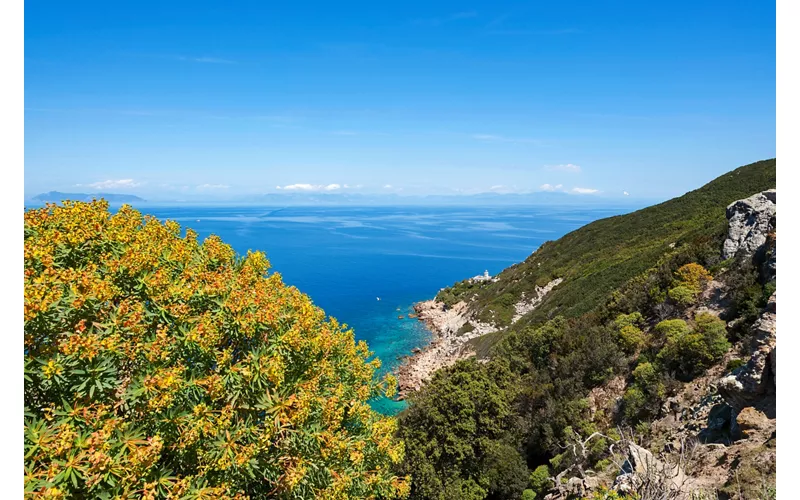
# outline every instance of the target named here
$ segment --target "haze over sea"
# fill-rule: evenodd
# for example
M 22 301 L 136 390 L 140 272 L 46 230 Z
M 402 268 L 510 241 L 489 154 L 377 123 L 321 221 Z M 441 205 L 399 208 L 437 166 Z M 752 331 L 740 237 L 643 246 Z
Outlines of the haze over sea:
M 512 264 L 523 260 L 545 241 L 555 239 L 594 220 L 631 211 L 631 207 L 459 207 L 294 207 L 287 208 L 171 206 L 157 207 L 149 206 L 136 207 L 163 220 L 171 219 L 198 232 L 200 239 L 215 233 L 242 255 L 249 250 L 263 250 L 272 264 L 271 272 L 279 272 L 286 283 L 298 287 L 329 315 L 354 328 L 356 338 L 366 340 L 370 348 L 383 362 L 382 371 L 393 370 L 414 347 L 425 345 L 431 336 L 421 322 L 407 317 L 414 303 L 432 298 L 441 288 L 488 270 L 492 276 Z M 405 403 L 382 398 L 372 403 L 377 410 L 391 414 L 404 409 Z

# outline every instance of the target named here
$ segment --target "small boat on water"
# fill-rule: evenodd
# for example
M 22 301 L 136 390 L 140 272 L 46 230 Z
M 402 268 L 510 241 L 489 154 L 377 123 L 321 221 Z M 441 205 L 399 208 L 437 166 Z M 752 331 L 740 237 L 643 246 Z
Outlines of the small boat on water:
M 380 297 L 377 297 L 377 300 L 380 301 L 381 300 Z

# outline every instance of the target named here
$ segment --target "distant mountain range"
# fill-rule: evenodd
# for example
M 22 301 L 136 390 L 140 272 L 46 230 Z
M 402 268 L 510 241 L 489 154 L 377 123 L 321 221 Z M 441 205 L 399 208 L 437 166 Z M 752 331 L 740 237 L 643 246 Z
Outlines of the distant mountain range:
M 269 193 L 226 198 L 210 197 L 194 194 L 182 199 L 165 199 L 149 200 L 151 204 L 210 205 L 310 206 L 401 206 L 405 205 L 428 206 L 500 206 L 523 205 L 593 205 L 608 204 L 611 200 L 603 196 L 578 195 L 561 192 L 503 193 L 405 195 L 394 193 L 346 193 L 289 192 L 285 193 Z M 68 193 L 52 191 L 34 196 L 27 200 L 34 203 L 59 202 L 66 200 L 89 201 L 102 198 L 112 203 L 145 203 L 149 201 L 134 195 L 110 193 Z M 625 203 L 642 204 L 641 200 L 614 199 L 612 203 Z
M 68 193 L 52 191 L 34 196 L 30 201 L 45 202 L 61 202 L 65 200 L 80 201 L 91 201 L 94 199 L 104 199 L 110 202 L 128 203 L 129 202 L 145 202 L 146 200 L 134 195 L 127 194 L 105 193 L 96 193 L 92 194 L 80 193 Z
M 425 205 L 526 205 L 583 204 L 591 201 L 608 203 L 608 199 L 590 196 L 580 196 L 557 192 L 540 192 L 521 194 L 482 193 L 469 195 L 400 195 L 395 193 L 379 194 L 347 193 L 272 193 L 250 196 L 241 200 L 245 202 L 267 205 Z

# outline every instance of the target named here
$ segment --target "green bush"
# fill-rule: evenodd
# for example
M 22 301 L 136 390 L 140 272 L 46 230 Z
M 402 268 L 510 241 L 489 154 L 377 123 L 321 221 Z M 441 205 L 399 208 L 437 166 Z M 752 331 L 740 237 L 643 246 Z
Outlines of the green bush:
M 690 332 L 690 329 L 688 325 L 684 320 L 678 319 L 673 319 L 669 320 L 665 320 L 658 323 L 654 328 L 655 337 L 658 343 L 662 344 L 672 339 L 678 338 Z
M 666 389 L 663 379 L 663 375 L 659 373 L 654 365 L 649 362 L 640 362 L 633 372 L 633 383 L 623 396 L 623 414 L 628 421 L 636 422 L 642 419 L 652 419 L 657 417 L 660 411 L 661 405 L 666 395 Z
M 529 480 L 530 491 L 534 492 L 536 497 L 543 498 L 553 485 L 549 478 L 550 478 L 550 471 L 547 465 L 540 465 L 530 473 Z
M 632 374 L 636 383 L 642 387 L 648 388 L 654 386 L 658 381 L 658 375 L 653 365 L 648 362 L 640 363 L 634 370 Z
M 537 494 L 532 490 L 531 489 L 527 489 L 523 491 L 521 498 L 521 500 L 534 500 L 537 498 Z
M 645 411 L 647 399 L 642 389 L 636 386 L 632 386 L 626 390 L 623 396 L 623 412 L 626 419 L 630 421 L 637 421 Z
M 493 498 L 504 499 L 518 499 L 529 482 L 529 472 L 525 460 L 515 448 L 505 443 L 494 441 L 486 449 L 486 455 L 482 463 L 483 475 L 486 482 L 486 489 Z
M 632 325 L 626 325 L 619 330 L 619 337 L 621 346 L 625 352 L 632 353 L 644 345 L 646 341 L 646 336 L 642 330 Z
M 664 346 L 659 352 L 657 358 L 667 369 L 675 372 L 678 379 L 686 381 L 691 380 L 720 359 L 730 348 L 730 344 L 726 338 L 725 322 L 707 313 L 701 313 L 695 317 L 696 329 L 692 331 L 682 320 L 673 320 L 670 325 L 662 326 L 666 321 L 658 324 L 656 330 L 660 325 L 665 332 L 666 341 Z M 679 325 L 676 321 L 680 321 L 684 325 Z
M 687 286 L 683 285 L 679 285 L 668 290 L 668 295 L 671 300 L 680 306 L 685 307 L 693 304 L 696 300 L 696 292 Z
M 639 311 L 629 314 L 621 314 L 617 316 L 614 322 L 615 327 L 618 329 L 620 345 L 625 352 L 632 353 L 644 345 L 646 341 L 646 337 L 641 327 L 646 324 L 641 314 Z

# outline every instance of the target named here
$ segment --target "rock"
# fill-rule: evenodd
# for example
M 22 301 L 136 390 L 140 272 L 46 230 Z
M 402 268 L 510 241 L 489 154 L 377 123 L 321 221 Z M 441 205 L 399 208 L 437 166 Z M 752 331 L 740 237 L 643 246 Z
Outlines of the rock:
M 553 280 L 542 287 L 536 286 L 532 297 L 526 299 L 524 292 L 519 301 L 514 306 L 515 310 L 515 314 L 512 319 L 512 324 L 515 323 L 526 314 L 534 310 L 542 301 L 549 292 L 556 286 L 560 284 L 563 280 L 562 278 L 558 278 Z
M 777 384 L 776 379 L 777 370 L 776 369 L 776 353 L 777 347 L 775 346 L 772 350 L 770 357 L 770 366 L 772 378 L 772 380 L 775 385 Z
M 762 276 L 765 282 L 769 282 L 776 279 L 776 235 L 773 223 L 773 230 L 765 245 L 765 261 L 762 267 Z
M 596 476 L 587 476 L 584 480 L 584 484 L 587 491 L 591 491 L 597 489 L 602 483 L 600 479 Z
M 748 198 L 736 201 L 729 205 L 726 212 L 729 223 L 728 235 L 723 245 L 723 258 L 728 259 L 738 255 L 752 256 L 767 240 L 768 235 L 775 229 L 776 201 L 776 190 L 773 189 L 756 194 Z
M 622 475 L 633 475 L 632 479 L 635 485 L 644 478 L 651 478 L 663 484 L 670 489 L 677 491 L 681 489 L 686 480 L 686 476 L 683 470 L 677 465 L 665 464 L 654 457 L 650 451 L 640 446 L 633 444 L 629 444 L 628 455 L 627 461 L 623 465 Z
M 699 433 L 698 438 L 704 443 L 711 443 L 726 438 L 730 438 L 730 431 L 732 427 L 732 421 L 734 417 L 733 409 L 726 403 L 720 403 L 711 408 L 708 415 L 707 423 L 707 427 Z
M 626 494 L 630 494 L 635 491 L 634 482 L 634 475 L 630 473 L 623 473 L 617 476 L 612 487 L 613 490 L 619 493 Z
M 577 477 L 573 477 L 568 480 L 566 488 L 569 497 L 577 497 L 582 498 L 586 493 L 586 488 L 583 479 Z
M 736 422 L 742 434 L 742 438 L 748 438 L 760 434 L 769 434 L 775 427 L 773 422 L 762 412 L 752 407 L 747 407 L 742 410 L 736 418 Z
M 720 394 L 736 413 L 749 406 L 753 406 L 763 400 L 766 396 L 775 394 L 775 381 L 776 361 L 775 357 L 776 339 L 776 292 L 769 299 L 768 304 L 761 316 L 752 327 L 753 339 L 750 347 L 751 357 L 747 364 L 737 369 L 731 374 L 723 378 L 718 382 L 717 387 Z
M 708 429 L 716 431 L 721 431 L 729 427 L 732 416 L 732 408 L 726 404 L 722 403 L 713 407 L 709 413 L 708 420 Z

